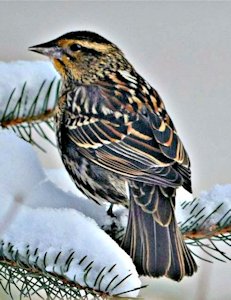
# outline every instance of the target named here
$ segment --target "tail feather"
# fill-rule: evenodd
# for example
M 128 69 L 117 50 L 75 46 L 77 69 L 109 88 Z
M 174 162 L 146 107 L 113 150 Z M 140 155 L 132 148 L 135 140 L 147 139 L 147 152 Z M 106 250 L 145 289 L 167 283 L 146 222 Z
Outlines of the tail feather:
M 143 206 L 144 200 L 142 198 L 142 205 L 139 204 L 137 194 L 137 190 L 133 187 L 130 192 L 131 196 L 128 225 L 122 246 L 125 250 L 132 258 L 140 275 L 145 275 L 155 277 L 166 276 L 174 280 L 179 281 L 185 276 L 191 276 L 197 269 L 196 264 L 189 250 L 183 240 L 183 238 L 176 223 L 174 215 L 174 196 L 170 197 L 167 197 L 167 190 L 163 191 L 162 188 L 156 187 L 156 191 L 153 193 L 153 187 L 150 186 L 150 192 L 152 192 L 153 197 L 160 197 L 152 200 L 156 203 L 158 200 L 161 204 L 157 205 L 154 211 L 147 211 L 146 207 Z M 147 194 L 147 186 L 145 186 L 145 191 Z M 142 197 L 146 196 L 141 191 Z M 169 204 L 172 208 L 170 213 Z M 150 197 L 149 193 L 146 197 Z M 170 216 L 166 216 L 167 212 Z

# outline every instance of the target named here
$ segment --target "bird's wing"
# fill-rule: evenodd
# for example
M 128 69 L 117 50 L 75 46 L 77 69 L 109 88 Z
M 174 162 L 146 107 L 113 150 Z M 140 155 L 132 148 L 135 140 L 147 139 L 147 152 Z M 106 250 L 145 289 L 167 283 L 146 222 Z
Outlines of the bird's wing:
M 177 135 L 170 119 L 167 114 L 163 114 L 164 107 L 161 106 L 158 113 L 156 106 L 158 106 L 157 100 L 145 97 L 140 91 L 119 82 L 119 78 L 116 85 L 109 82 L 93 86 L 79 86 L 67 95 L 67 102 L 63 119 L 65 128 L 64 132 L 73 146 L 77 146 L 82 155 L 96 164 L 111 171 L 137 181 L 141 181 L 145 183 L 176 187 L 183 184 L 183 177 L 179 171 L 174 167 L 177 164 L 181 165 L 186 163 L 186 153 L 180 140 Z

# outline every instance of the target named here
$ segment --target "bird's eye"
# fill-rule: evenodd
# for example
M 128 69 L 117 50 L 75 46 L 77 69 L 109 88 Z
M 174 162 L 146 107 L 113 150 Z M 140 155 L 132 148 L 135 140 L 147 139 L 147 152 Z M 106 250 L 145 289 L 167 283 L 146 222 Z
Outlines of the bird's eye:
M 73 51 L 77 51 L 81 49 L 81 46 L 77 44 L 74 44 L 70 45 L 70 50 Z

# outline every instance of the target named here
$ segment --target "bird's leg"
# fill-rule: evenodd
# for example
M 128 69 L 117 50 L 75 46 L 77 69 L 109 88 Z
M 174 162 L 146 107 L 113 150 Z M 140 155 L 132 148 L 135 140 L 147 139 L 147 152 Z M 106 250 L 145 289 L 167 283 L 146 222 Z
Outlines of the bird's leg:
M 110 206 L 108 210 L 107 211 L 107 215 L 113 218 L 116 217 L 113 212 L 113 205 L 115 204 L 110 204 Z

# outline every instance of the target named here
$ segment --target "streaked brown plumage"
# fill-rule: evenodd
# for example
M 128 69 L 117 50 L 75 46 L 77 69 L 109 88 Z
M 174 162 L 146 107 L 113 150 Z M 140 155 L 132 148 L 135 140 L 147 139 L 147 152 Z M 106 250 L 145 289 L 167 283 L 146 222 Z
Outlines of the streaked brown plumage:
M 183 240 L 174 216 L 175 198 L 175 191 L 181 185 L 191 192 L 190 161 L 182 143 L 159 95 L 134 69 L 117 46 L 97 34 L 83 31 L 69 33 L 47 43 L 31 47 L 31 50 L 44 54 L 50 57 L 63 80 L 63 87 L 58 106 L 56 121 L 58 143 L 63 161 L 67 169 L 77 186 L 81 190 L 90 198 L 98 202 L 106 200 L 112 203 L 121 203 L 129 206 L 129 220 L 122 246 L 131 256 L 140 274 L 156 277 L 165 276 L 175 280 L 181 280 L 184 275 L 190 276 L 196 271 L 197 267 L 190 253 Z M 129 187 L 129 201 L 125 187 L 127 183 Z

